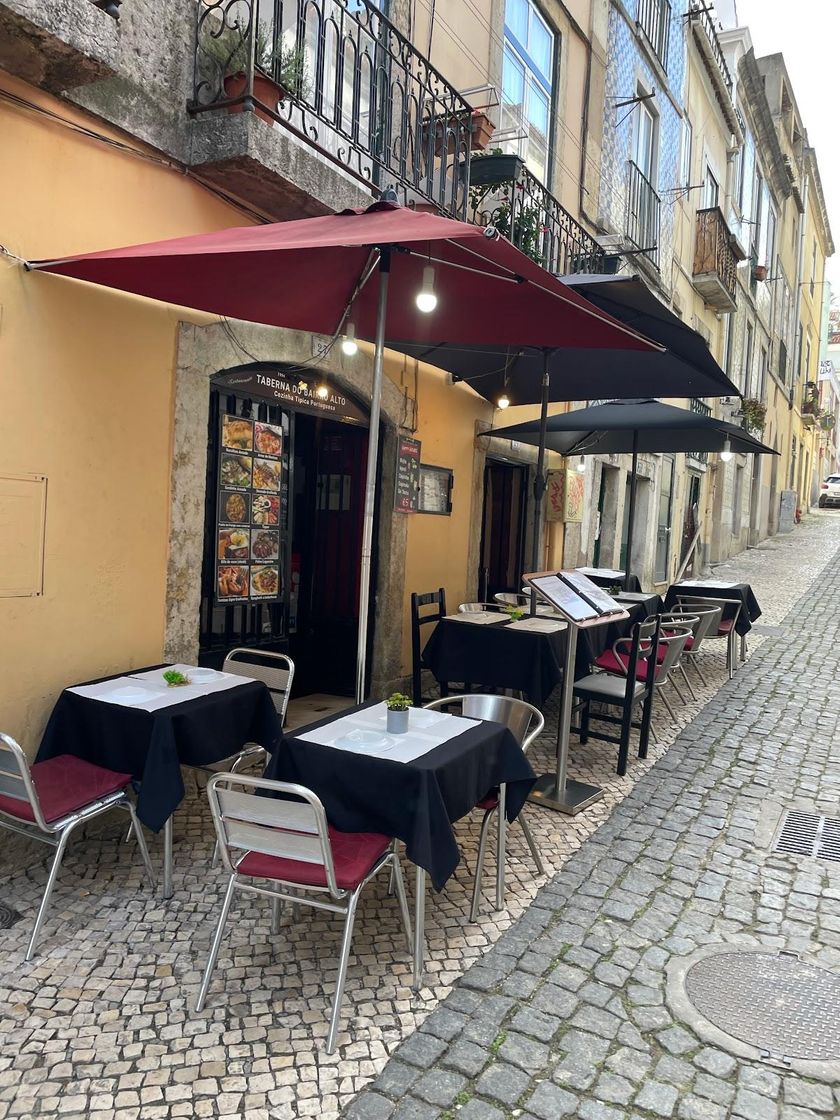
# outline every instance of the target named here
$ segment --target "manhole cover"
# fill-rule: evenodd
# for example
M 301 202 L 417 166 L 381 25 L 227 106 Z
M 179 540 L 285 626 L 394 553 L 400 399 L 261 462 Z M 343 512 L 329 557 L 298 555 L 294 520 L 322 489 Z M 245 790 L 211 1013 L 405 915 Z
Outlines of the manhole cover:
M 781 1058 L 820 1062 L 840 1060 L 840 976 L 800 960 L 795 955 L 767 953 L 756 951 L 718 952 L 694 963 L 685 974 L 685 992 L 692 1004 L 708 1021 L 729 1035 L 762 1051 Z
M 840 861 L 840 819 L 806 812 L 791 810 L 786 814 L 775 845 L 775 850 L 787 854 L 802 855 L 814 858 Z
M 0 929 L 7 929 L 12 927 L 22 917 L 19 913 L 4 903 L 0 902 Z

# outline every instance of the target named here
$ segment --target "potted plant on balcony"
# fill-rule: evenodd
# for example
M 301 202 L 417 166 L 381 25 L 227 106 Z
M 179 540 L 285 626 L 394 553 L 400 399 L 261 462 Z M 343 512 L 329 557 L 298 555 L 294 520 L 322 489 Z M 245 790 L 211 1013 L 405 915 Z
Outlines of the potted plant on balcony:
M 827 411 L 823 411 L 819 416 L 818 421 L 820 428 L 824 431 L 830 431 L 835 425 L 835 415 Z
M 253 94 L 256 115 L 271 124 L 274 118 L 259 106 L 274 110 L 287 94 L 301 98 L 308 97 L 310 86 L 305 55 L 301 48 L 282 45 L 258 26 L 254 48 Z M 250 44 L 248 37 L 238 30 L 227 29 L 218 35 L 211 35 L 203 44 L 204 53 L 215 63 L 220 73 L 221 92 L 226 99 L 240 98 L 247 93 Z M 230 113 L 244 112 L 244 101 L 228 107 Z
M 517 155 L 503 152 L 502 148 L 494 148 L 474 157 L 470 163 L 470 186 L 490 186 L 515 181 L 524 165 L 524 161 Z
M 763 430 L 766 418 L 767 408 L 762 402 L 755 398 L 744 398 L 741 403 L 741 412 L 745 428 L 749 431 L 759 432 Z

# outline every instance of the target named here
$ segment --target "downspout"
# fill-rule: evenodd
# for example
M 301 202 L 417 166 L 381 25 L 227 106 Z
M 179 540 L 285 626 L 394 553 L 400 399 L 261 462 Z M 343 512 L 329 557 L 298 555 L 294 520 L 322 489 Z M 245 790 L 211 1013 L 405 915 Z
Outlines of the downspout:
M 809 189 L 809 179 L 807 171 L 807 154 L 803 151 L 803 188 L 802 195 L 803 207 L 798 216 L 799 226 L 799 239 L 796 282 L 795 321 L 799 334 L 800 344 L 797 351 L 797 357 L 800 361 L 792 387 L 795 402 L 798 391 L 798 383 L 801 376 L 801 356 L 804 351 L 804 341 L 800 316 L 802 297 L 805 231 Z M 800 507 L 800 501 L 808 508 L 810 493 L 800 496 L 798 487 L 795 483 L 794 488 L 797 494 L 796 507 Z M 809 434 L 812 456 L 814 444 L 814 431 L 819 430 L 816 426 Z M 797 473 L 800 480 L 802 477 L 802 467 L 799 463 Z M 797 435 L 802 434 L 801 419 Z M 790 413 L 794 416 L 794 408 Z M 801 441 L 797 437 L 797 445 Z M 803 486 L 807 483 L 803 479 Z

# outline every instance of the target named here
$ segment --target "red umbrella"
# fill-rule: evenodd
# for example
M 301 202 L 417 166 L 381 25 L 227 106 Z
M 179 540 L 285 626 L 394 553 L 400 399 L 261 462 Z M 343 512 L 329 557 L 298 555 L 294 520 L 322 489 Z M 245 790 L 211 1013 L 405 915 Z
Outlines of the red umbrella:
M 32 267 L 224 316 L 336 336 L 352 322 L 357 336 L 375 340 L 362 553 L 356 698 L 363 700 L 376 466 L 383 357 L 386 337 L 417 342 L 483 343 L 551 348 L 562 346 L 652 350 L 661 349 L 597 308 L 538 266 L 505 239 L 480 227 L 379 201 L 367 210 L 280 223 L 232 229 L 34 263 Z M 428 314 L 418 309 L 415 298 L 422 287 L 434 308 Z

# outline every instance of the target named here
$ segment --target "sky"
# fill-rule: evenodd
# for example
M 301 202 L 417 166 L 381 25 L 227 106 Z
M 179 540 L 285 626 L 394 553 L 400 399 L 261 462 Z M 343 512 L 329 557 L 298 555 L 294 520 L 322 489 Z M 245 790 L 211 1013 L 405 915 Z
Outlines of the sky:
M 778 52 L 783 53 L 794 94 L 811 146 L 815 148 L 832 232 L 838 251 L 827 263 L 827 275 L 835 294 L 840 294 L 840 140 L 835 82 L 840 61 L 840 0 L 736 0 L 738 24 L 749 28 L 757 57 Z

